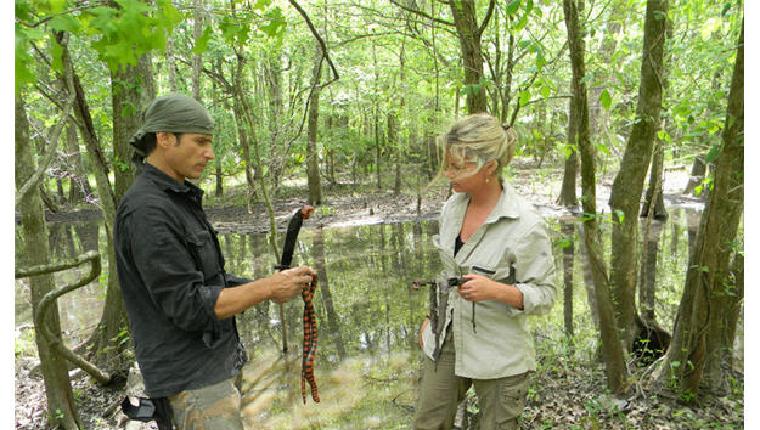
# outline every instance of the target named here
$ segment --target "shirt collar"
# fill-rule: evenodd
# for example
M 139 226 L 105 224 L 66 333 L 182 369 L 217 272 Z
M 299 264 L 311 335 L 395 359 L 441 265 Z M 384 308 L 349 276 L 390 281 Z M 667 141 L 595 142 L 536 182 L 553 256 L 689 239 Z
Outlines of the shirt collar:
M 188 193 L 201 197 L 203 193 L 202 190 L 190 182 L 186 180 L 182 183 L 180 183 L 159 169 L 147 162 L 142 165 L 142 175 L 149 179 L 166 192 L 168 190 L 179 193 Z
M 486 220 L 485 223 L 493 223 L 502 218 L 518 219 L 520 212 L 518 196 L 512 187 L 504 179 L 500 179 L 502 187 L 501 195 L 498 201 Z M 469 196 L 465 193 L 458 193 L 456 205 L 462 210 L 462 217 L 469 201 Z
M 496 205 L 485 222 L 489 223 L 497 221 L 502 218 L 518 219 L 520 214 L 518 196 L 512 187 L 508 184 L 506 180 L 501 179 L 502 191 L 500 198 Z

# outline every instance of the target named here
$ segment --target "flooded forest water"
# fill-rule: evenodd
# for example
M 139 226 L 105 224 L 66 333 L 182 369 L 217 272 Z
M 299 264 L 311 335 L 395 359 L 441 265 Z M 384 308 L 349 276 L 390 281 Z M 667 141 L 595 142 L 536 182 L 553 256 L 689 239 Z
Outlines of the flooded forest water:
M 407 428 L 412 418 L 422 354 L 416 343 L 416 332 L 427 311 L 427 288 L 412 289 L 411 280 L 435 278 L 441 266 L 431 240 L 439 228 L 436 220 L 321 229 L 306 223 L 300 234 L 293 264 L 307 264 L 315 268 L 319 274 L 315 305 L 320 330 L 315 369 L 322 403 L 315 405 L 309 397 L 304 407 L 300 391 L 300 358 L 302 334 L 302 303 L 297 299 L 285 305 L 289 353 L 281 355 L 281 322 L 277 305 L 266 301 L 238 316 L 238 329 L 251 359 L 244 369 L 243 408 L 248 428 L 304 428 L 325 426 L 331 428 Z M 595 360 L 597 337 L 594 314 L 588 301 L 594 294 L 588 287 L 591 279 L 580 238 L 578 222 L 548 218 L 554 246 L 557 299 L 550 315 L 528 319 L 534 329 L 539 365 L 546 356 L 569 354 L 565 337 L 566 324 L 572 322 L 576 355 L 582 360 Z M 640 312 L 651 309 L 658 324 L 671 331 L 683 288 L 690 243 L 694 238 L 700 213 L 694 208 L 670 208 L 667 222 L 654 221 L 645 247 L 647 258 L 643 263 L 638 296 Z M 105 292 L 105 275 L 109 268 L 104 267 L 100 280 L 62 297 L 58 302 L 66 343 L 74 345 L 84 340 L 100 318 Z M 222 233 L 219 238 L 229 273 L 254 278 L 270 274 L 275 263 L 263 234 Z M 54 260 L 70 258 L 95 248 L 104 253 L 105 233 L 101 222 L 81 223 L 54 223 L 49 225 L 51 252 Z M 16 280 L 16 312 L 17 342 L 21 332 L 30 331 L 32 316 L 27 279 Z M 736 344 L 736 366 L 743 367 L 743 328 L 740 322 Z M 56 274 L 57 284 L 74 281 L 80 275 L 73 271 Z M 609 257 L 609 224 L 604 246 Z M 566 276 L 572 275 L 572 283 L 563 287 Z

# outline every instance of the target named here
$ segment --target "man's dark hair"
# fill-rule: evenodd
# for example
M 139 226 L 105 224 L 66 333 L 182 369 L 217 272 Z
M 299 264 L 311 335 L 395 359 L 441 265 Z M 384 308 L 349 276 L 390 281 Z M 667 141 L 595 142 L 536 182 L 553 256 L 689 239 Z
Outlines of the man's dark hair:
M 143 139 L 144 145 L 144 151 L 147 157 L 155 149 L 157 142 L 157 132 L 148 132 Z M 182 132 L 166 132 L 174 135 L 177 140 L 176 145 L 178 145 L 180 139 L 183 134 Z
M 134 163 L 139 167 L 143 163 L 145 158 L 151 154 L 155 148 L 157 144 L 157 132 L 148 132 L 143 136 L 142 141 L 141 149 L 143 150 L 144 156 L 136 152 L 133 158 Z M 183 133 L 181 132 L 166 132 L 173 134 L 176 138 L 176 145 L 178 145 L 180 140 Z

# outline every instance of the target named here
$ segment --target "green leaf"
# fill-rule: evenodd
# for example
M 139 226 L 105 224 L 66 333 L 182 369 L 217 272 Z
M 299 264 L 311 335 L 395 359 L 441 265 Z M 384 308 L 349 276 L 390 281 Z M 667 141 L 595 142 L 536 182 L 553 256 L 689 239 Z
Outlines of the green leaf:
M 533 42 L 529 39 L 523 39 L 518 42 L 518 47 L 522 48 L 520 49 L 525 49 L 533 45 Z
M 658 139 L 665 142 L 670 143 L 672 142 L 670 134 L 665 130 L 659 130 L 657 133 Z
M 617 209 L 614 211 L 616 218 L 617 216 L 618 223 L 622 225 L 624 223 L 625 219 L 625 215 L 624 211 Z
M 543 50 L 541 49 L 537 49 L 536 54 L 536 66 L 539 72 L 542 68 L 547 62 L 543 54 Z
M 204 30 L 201 36 L 198 38 L 194 47 L 192 50 L 193 53 L 199 55 L 206 51 L 208 48 L 208 44 L 210 39 L 213 32 L 211 26 L 207 26 Z
M 730 10 L 732 6 L 732 3 L 730 2 L 726 2 L 721 12 L 721 17 L 725 17 L 726 15 Z
M 68 15 L 57 15 L 50 20 L 48 25 L 54 30 L 63 31 L 68 32 L 74 34 L 79 34 L 81 27 L 78 20 L 72 16 Z
M 612 102 L 612 99 L 607 89 L 604 89 L 601 93 L 599 97 L 599 100 L 604 109 L 609 110 L 611 106 Z
M 600 143 L 596 145 L 596 147 L 597 151 L 605 154 L 606 155 L 610 155 L 610 151 L 607 145 L 603 143 Z
M 59 72 L 63 72 L 63 47 L 56 42 L 51 43 L 51 54 L 52 60 L 51 67 L 53 71 Z
M 507 15 L 510 16 L 514 15 L 519 9 L 519 8 L 521 1 L 519 0 L 514 0 L 510 1 L 506 8 Z
M 530 100 L 530 91 L 528 90 L 524 90 L 519 93 L 519 102 L 520 106 L 524 106 L 528 104 Z
M 521 31 L 527 25 L 528 21 L 529 13 L 524 13 L 513 29 L 513 31 Z
M 53 14 L 58 14 L 63 12 L 66 7 L 67 0 L 49 0 L 50 8 L 50 12 Z
M 266 34 L 271 37 L 277 36 L 279 32 L 285 28 L 286 21 L 282 13 L 282 11 L 279 7 L 275 7 L 266 14 L 269 19 L 269 24 L 259 27 Z
M 713 144 L 705 157 L 705 163 L 709 164 L 713 162 L 717 157 L 720 151 L 719 145 L 717 144 Z
M 541 87 L 540 91 L 541 95 L 545 98 L 548 98 L 551 94 L 551 88 L 548 86 L 545 85 Z
M 15 47 L 15 87 L 17 92 L 26 85 L 35 81 L 35 76 L 32 70 L 31 66 L 35 60 L 29 54 L 27 50 L 28 46 L 28 39 L 17 32 L 16 34 Z

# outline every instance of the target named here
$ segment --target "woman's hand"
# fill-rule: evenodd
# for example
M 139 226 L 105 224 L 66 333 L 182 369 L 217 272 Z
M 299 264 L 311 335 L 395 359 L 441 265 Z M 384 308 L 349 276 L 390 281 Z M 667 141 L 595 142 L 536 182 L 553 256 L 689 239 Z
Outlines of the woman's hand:
M 458 292 L 463 299 L 474 302 L 486 300 L 494 300 L 511 305 L 518 309 L 523 309 L 523 295 L 521 291 L 512 285 L 500 283 L 482 275 L 472 274 L 468 274 L 463 276 L 467 281 L 462 284 L 458 287 Z
M 418 333 L 418 344 L 422 349 L 423 347 L 423 333 L 429 324 L 430 321 L 429 318 L 425 318 L 425 319 L 422 323 L 420 329 Z
M 487 277 L 475 274 L 467 274 L 462 277 L 467 280 L 458 287 L 458 291 L 461 297 L 466 300 L 476 302 L 487 300 L 495 300 L 503 286 Z

